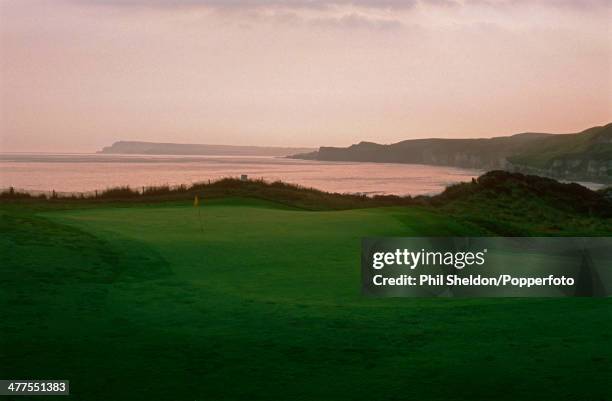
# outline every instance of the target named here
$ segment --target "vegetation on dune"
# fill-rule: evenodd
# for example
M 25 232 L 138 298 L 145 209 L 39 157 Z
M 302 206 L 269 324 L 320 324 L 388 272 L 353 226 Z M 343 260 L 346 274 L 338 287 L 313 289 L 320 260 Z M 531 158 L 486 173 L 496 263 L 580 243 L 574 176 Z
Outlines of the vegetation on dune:
M 550 178 L 499 171 L 492 171 L 477 178 L 468 183 L 459 183 L 450 186 L 439 195 L 432 198 L 433 204 L 444 204 L 456 201 L 470 201 L 473 196 L 483 196 L 491 198 L 510 196 L 514 198 L 537 198 L 544 202 L 550 203 L 569 212 L 594 214 L 603 217 L 612 217 L 612 203 L 609 198 L 605 196 L 606 191 L 593 191 L 576 183 L 562 183 Z
M 546 235 L 610 235 L 612 231 L 612 201 L 604 191 L 592 191 L 578 184 L 564 184 L 551 179 L 535 176 L 527 176 L 517 173 L 496 171 L 488 173 L 469 183 L 463 183 L 451 186 L 430 201 L 440 210 L 456 218 L 463 219 L 485 228 L 496 234 L 508 236 Z
M 609 299 L 376 299 L 360 296 L 359 259 L 362 236 L 487 235 L 498 229 L 467 220 L 477 208 L 482 208 L 481 216 L 502 218 L 499 226 L 524 212 L 523 228 L 541 233 L 527 224 L 540 208 L 523 212 L 502 209 L 512 192 L 532 194 L 533 187 L 517 176 L 489 175 L 490 181 L 450 188 L 445 196 L 417 205 L 330 211 L 305 210 L 248 196 L 205 199 L 200 209 L 205 229 L 201 230 L 190 194 L 181 194 L 178 201 L 164 201 L 166 193 L 117 201 L 109 199 L 4 201 L 0 205 L 0 358 L 11 363 L 2 367 L 9 377 L 70 379 L 72 399 L 101 400 L 333 400 L 337 401 L 384 400 L 547 400 L 610 399 L 612 309 Z M 296 190 L 277 183 L 277 193 L 268 184 L 225 181 L 222 194 L 261 194 L 304 203 L 330 196 Z M 554 209 L 580 220 L 590 219 L 585 209 L 559 206 Z M 532 197 L 538 206 L 547 205 L 554 187 Z M 503 188 L 511 182 L 516 186 L 508 195 Z
M 381 195 L 370 197 L 360 194 L 348 194 L 330 193 L 315 189 L 279 181 L 269 182 L 260 179 L 256 180 L 242 180 L 234 178 L 226 178 L 208 183 L 199 183 L 189 186 L 183 185 L 174 187 L 166 186 L 155 186 L 138 189 L 127 187 L 117 187 L 85 194 L 77 194 L 65 195 L 53 193 L 49 195 L 34 195 L 16 191 L 12 188 L 0 194 L 0 200 L 42 200 L 66 202 L 106 202 L 110 201 L 149 202 L 187 200 L 192 199 L 197 195 L 205 199 L 213 199 L 231 197 L 244 197 L 262 199 L 310 210 L 333 210 L 372 207 L 408 205 L 417 203 L 410 196 L 403 197 L 392 195 Z
M 450 186 L 441 194 L 434 196 L 403 197 L 390 195 L 369 197 L 364 195 L 330 193 L 278 181 L 269 183 L 262 180 L 243 180 L 228 178 L 213 182 L 174 187 L 165 186 L 144 188 L 137 190 L 127 187 L 113 188 L 86 196 L 81 195 L 40 197 L 9 191 L 0 194 L 0 199 L 10 203 L 17 202 L 21 205 L 29 204 L 33 207 L 43 204 L 60 207 L 94 207 L 101 204 L 116 203 L 127 205 L 173 201 L 190 202 L 196 195 L 205 200 L 232 198 L 250 198 L 268 201 L 303 210 L 344 210 L 362 208 L 402 206 L 423 208 L 456 219 L 466 225 L 475 225 L 481 228 L 483 234 L 514 235 L 606 235 L 612 232 L 612 199 L 608 190 L 592 191 L 578 184 L 564 184 L 551 179 L 501 171 L 492 171 L 469 183 L 462 183 Z

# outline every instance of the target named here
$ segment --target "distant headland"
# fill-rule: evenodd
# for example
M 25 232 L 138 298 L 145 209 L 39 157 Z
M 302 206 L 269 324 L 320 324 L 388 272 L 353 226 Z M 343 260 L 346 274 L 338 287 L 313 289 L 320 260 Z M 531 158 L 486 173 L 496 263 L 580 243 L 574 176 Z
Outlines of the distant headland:
M 250 146 L 216 145 L 204 144 L 186 144 L 145 142 L 137 141 L 118 141 L 109 146 L 105 147 L 96 153 L 105 154 L 133 154 L 156 155 L 209 155 L 242 156 L 276 156 L 281 157 L 299 153 L 306 153 L 316 150 L 312 148 L 286 147 Z

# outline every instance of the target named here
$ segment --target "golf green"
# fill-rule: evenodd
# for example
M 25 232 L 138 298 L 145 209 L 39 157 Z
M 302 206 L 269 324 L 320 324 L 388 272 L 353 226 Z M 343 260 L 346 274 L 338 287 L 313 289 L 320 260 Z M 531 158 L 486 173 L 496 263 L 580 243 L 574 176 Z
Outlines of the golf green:
M 476 235 L 480 230 L 427 209 L 402 207 L 313 212 L 256 200 L 230 198 L 204 202 L 199 209 L 179 202 L 123 207 L 111 206 L 31 212 L 6 207 L 1 210 L 0 319 L 0 371 L 16 378 L 70 379 L 72 400 L 346 400 L 597 400 L 612 399 L 612 303 L 609 299 L 370 299 L 360 295 L 360 239 L 365 236 Z

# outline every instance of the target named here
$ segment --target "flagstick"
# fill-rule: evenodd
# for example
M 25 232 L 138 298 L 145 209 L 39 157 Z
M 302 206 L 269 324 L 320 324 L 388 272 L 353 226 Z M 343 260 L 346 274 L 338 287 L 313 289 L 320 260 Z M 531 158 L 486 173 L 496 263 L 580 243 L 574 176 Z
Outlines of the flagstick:
M 198 210 L 198 215 L 200 226 L 201 231 L 203 232 L 203 226 L 201 216 L 200 204 L 198 195 L 196 194 L 194 198 L 194 201 L 193 206 L 197 208 Z
M 202 223 L 201 214 L 200 206 L 198 204 L 198 211 L 200 226 L 202 233 L 203 231 L 203 227 Z

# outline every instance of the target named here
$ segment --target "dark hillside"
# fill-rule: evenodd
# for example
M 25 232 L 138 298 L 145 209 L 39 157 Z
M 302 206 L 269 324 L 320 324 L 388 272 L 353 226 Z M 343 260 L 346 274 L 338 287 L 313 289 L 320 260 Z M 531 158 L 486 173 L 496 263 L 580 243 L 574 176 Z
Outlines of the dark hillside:
M 431 199 L 432 203 L 442 210 L 485 227 L 489 227 L 491 231 L 511 236 L 530 235 L 537 233 L 549 235 L 610 235 L 612 231 L 612 201 L 601 192 L 592 191 L 578 184 L 570 184 L 560 183 L 552 179 L 502 171 L 492 171 L 469 183 L 458 184 L 448 188 L 441 194 Z
M 592 128 L 577 134 L 557 135 L 541 138 L 536 141 L 526 150 L 508 158 L 510 168 L 517 171 L 570 179 L 588 179 L 603 182 L 611 182 L 612 178 L 612 123 L 605 126 Z
M 612 182 L 612 123 L 601 127 L 594 127 L 578 133 L 560 135 L 537 133 L 523 133 L 510 136 L 485 139 L 423 139 L 409 140 L 387 145 L 364 142 L 344 148 L 332 147 L 321 147 L 318 151 L 290 156 L 294 158 L 315 160 L 402 163 L 452 166 L 485 170 L 501 169 L 568 180 L 601 182 L 606 183 Z

